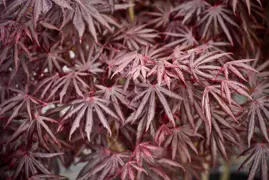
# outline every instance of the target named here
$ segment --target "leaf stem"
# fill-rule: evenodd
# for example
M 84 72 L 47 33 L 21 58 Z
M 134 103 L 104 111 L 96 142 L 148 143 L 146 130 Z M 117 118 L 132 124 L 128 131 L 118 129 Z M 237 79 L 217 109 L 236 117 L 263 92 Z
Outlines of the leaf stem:
M 129 0 L 129 4 L 130 6 L 128 10 L 129 12 L 129 16 L 132 23 L 134 20 L 134 7 L 133 0 Z

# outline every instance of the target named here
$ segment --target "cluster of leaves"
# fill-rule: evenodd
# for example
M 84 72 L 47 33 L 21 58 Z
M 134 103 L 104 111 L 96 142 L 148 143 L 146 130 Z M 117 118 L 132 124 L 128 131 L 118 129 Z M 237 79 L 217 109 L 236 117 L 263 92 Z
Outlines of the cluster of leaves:
M 263 38 L 267 36 L 268 20 L 265 16 L 264 9 L 269 3 L 265 0 L 184 0 L 167 1 L 157 0 L 36 0 L 1 0 L 0 5 L 0 120 L 0 126 L 2 134 L 0 141 L 1 151 L 1 179 L 64 179 L 59 173 L 60 163 L 67 168 L 79 158 L 79 162 L 87 162 L 76 179 L 164 179 L 193 178 L 200 179 L 206 163 L 217 166 L 222 158 L 227 161 L 233 156 L 246 149 L 242 155 L 247 157 L 241 167 L 249 167 L 249 180 L 259 171 L 263 180 L 268 180 L 269 134 L 269 62 L 263 50 Z M 91 154 L 84 154 L 85 150 L 90 150 Z

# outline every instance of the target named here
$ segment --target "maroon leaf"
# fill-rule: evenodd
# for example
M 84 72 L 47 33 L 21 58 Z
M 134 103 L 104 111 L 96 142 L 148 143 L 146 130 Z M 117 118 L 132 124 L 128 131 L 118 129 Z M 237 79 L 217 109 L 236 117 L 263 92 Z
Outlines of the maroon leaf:
M 268 161 L 266 157 L 269 155 L 268 144 L 261 143 L 257 143 L 257 144 L 244 151 L 241 155 L 243 155 L 247 156 L 247 158 L 242 164 L 239 168 L 239 170 L 244 167 L 249 166 L 249 173 L 248 180 L 253 179 L 256 173 L 256 171 L 260 170 L 262 177 L 261 175 L 262 180 L 264 180 L 268 179 Z

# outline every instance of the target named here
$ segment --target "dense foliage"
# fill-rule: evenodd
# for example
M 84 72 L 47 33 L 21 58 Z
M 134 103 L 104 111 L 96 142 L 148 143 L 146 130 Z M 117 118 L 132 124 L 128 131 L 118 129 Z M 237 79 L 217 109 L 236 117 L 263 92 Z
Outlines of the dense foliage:
M 249 180 L 260 174 L 262 180 L 268 180 L 269 143 L 269 93 L 268 44 L 264 41 L 268 36 L 268 21 L 265 9 L 268 5 L 268 0 L 136 0 L 0 0 L 0 122 L 1 140 L 0 179 L 24 180 L 29 179 L 64 179 L 59 173 L 59 164 L 68 167 L 75 162 L 88 162 L 78 175 L 78 179 L 141 179 L 200 179 L 206 169 L 206 165 L 219 166 L 221 160 L 229 161 L 233 156 L 241 155 L 246 158 L 241 167 L 249 169 Z

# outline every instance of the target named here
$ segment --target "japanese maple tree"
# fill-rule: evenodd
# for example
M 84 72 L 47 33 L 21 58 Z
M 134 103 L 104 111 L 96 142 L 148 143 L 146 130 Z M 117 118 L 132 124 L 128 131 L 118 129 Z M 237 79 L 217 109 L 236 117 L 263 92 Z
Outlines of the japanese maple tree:
M 249 180 L 259 175 L 263 180 L 268 180 L 269 172 L 269 74 L 268 45 L 264 40 L 268 37 L 269 19 L 265 9 L 269 7 L 268 0 L 0 0 L 0 123 L 1 139 L 0 179 L 20 180 L 57 179 L 67 179 L 60 174 L 60 166 L 67 168 L 78 162 L 84 162 L 85 166 L 78 174 L 77 179 L 119 179 L 123 180 L 166 179 L 202 179 L 210 167 L 219 167 L 223 161 L 228 162 L 234 157 L 240 156 L 244 158 L 239 169 L 245 168 L 249 170 Z

